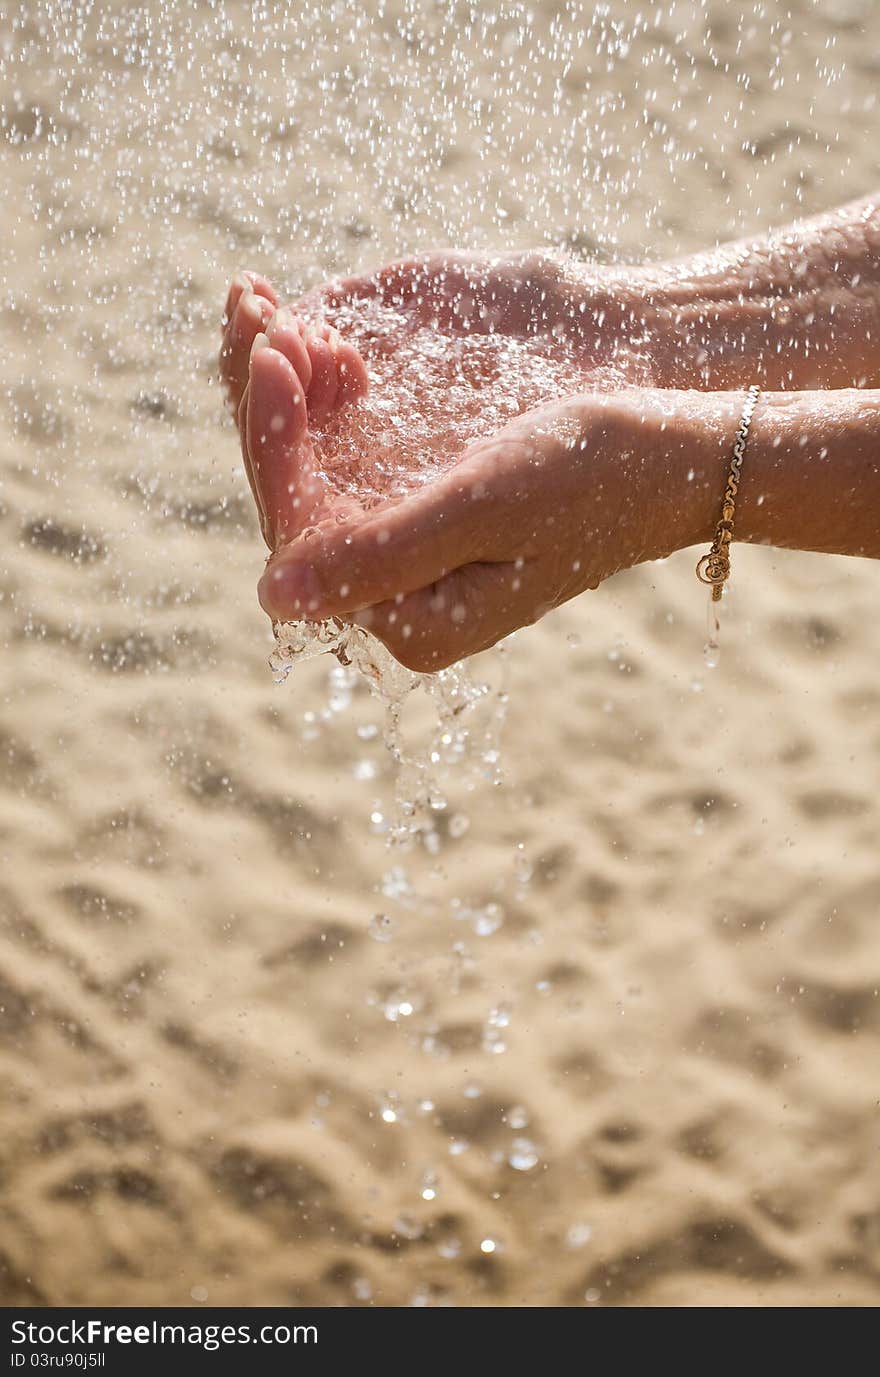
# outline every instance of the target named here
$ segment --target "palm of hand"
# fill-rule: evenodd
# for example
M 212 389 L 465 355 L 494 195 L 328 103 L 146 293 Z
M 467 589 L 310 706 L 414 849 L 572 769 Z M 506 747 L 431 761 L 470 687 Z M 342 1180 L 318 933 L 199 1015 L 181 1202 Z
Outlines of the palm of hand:
M 668 535 L 643 528 L 635 493 L 649 471 L 621 434 L 620 401 L 627 397 L 638 411 L 639 385 L 651 381 L 651 363 L 630 342 L 639 333 L 600 279 L 573 288 L 554 261 L 538 256 L 487 261 L 457 254 L 401 263 L 371 278 L 351 278 L 314 291 L 292 312 L 278 309 L 275 293 L 264 277 L 238 275 L 229 289 L 220 370 L 239 424 L 243 456 L 271 556 L 258 588 L 262 605 L 274 621 L 338 618 L 368 626 L 408 667 L 430 671 L 479 650 L 624 566 L 651 556 L 658 540 L 668 554 Z
M 634 380 L 645 371 L 641 360 L 623 350 L 613 332 L 603 332 L 601 292 L 591 312 L 569 310 L 554 261 L 535 255 L 494 262 L 456 253 L 403 262 L 372 278 L 351 278 L 310 294 L 294 314 L 276 310 L 276 295 L 264 278 L 234 280 L 227 305 L 221 372 L 239 418 L 244 456 L 268 545 L 274 550 L 308 526 L 398 501 L 449 471 L 474 442 L 489 438 L 517 416 L 588 389 L 597 391 Z M 270 332 L 270 349 L 250 357 L 254 339 L 262 329 Z

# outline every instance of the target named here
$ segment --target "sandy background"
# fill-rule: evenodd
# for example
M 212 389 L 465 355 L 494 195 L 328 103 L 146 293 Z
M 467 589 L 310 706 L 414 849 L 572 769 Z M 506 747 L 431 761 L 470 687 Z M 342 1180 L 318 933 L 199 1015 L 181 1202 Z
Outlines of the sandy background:
M 740 549 L 720 668 L 706 672 L 701 653 L 704 604 L 687 555 L 619 577 L 516 639 L 503 659 L 510 704 L 502 788 L 450 786 L 450 809 L 436 817 L 436 852 L 389 853 L 369 819 L 388 795 L 387 757 L 362 730 L 378 718 L 364 691 L 329 682 L 324 660 L 276 688 L 266 667 L 270 636 L 253 591 L 263 556 L 235 446 L 212 375 L 224 282 L 238 265 L 264 267 L 293 293 L 343 267 L 376 264 L 417 245 L 568 244 L 584 256 L 665 256 L 832 205 L 880 183 L 880 8 L 870 0 L 656 6 L 556 5 L 372 4 L 362 5 L 23 5 L 1 24 L 0 406 L 0 1294 L 5 1304 L 875 1305 L 880 1295 L 878 826 L 880 570 L 865 563 Z M 392 919 L 390 942 L 369 936 L 377 912 Z M 450 834 L 451 813 L 470 818 L 465 836 Z

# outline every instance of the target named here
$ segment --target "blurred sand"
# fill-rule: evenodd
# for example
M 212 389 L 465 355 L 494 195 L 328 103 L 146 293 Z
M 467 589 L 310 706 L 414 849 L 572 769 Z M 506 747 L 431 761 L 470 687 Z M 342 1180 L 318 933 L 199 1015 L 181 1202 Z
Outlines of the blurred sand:
M 704 607 L 688 555 L 620 577 L 516 639 L 507 656 L 506 786 L 452 798 L 471 826 L 457 841 L 438 814 L 439 854 L 388 854 L 369 821 L 389 782 L 383 749 L 356 734 L 377 712 L 361 691 L 329 717 L 326 661 L 275 687 L 266 668 L 269 634 L 253 593 L 262 554 L 232 430 L 221 426 L 213 372 L 218 314 L 227 277 L 240 264 L 263 267 L 294 292 L 343 267 L 375 264 L 419 245 L 569 243 L 583 254 L 660 257 L 821 209 L 878 185 L 880 8 L 865 0 L 765 4 L 740 27 L 740 6 L 679 4 L 632 32 L 636 8 L 616 0 L 577 45 L 573 5 L 495 6 L 468 29 L 480 7 L 372 2 L 256 17 L 250 6 L 102 6 L 76 43 L 70 5 L 24 6 L 32 17 L 4 37 L 0 355 L 0 638 L 0 1298 L 7 1304 L 874 1305 L 880 1296 L 878 830 L 880 570 L 859 562 L 740 549 L 720 668 L 706 673 L 701 654 Z M 394 920 L 389 943 L 367 935 L 377 912 Z

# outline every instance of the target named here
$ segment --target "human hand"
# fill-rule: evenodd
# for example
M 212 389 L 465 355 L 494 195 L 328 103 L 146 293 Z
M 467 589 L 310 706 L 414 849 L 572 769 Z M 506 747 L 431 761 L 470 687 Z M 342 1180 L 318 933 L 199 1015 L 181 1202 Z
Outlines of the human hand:
M 543 252 L 491 255 L 453 251 L 440 251 L 400 260 L 373 273 L 337 278 L 314 289 L 290 307 L 302 319 L 342 327 L 350 324 L 367 305 L 381 304 L 398 310 L 401 327 L 430 327 L 452 337 L 492 334 L 515 339 L 544 338 L 556 347 L 562 344 L 576 353 L 583 372 L 604 372 L 616 380 L 663 385 L 658 371 L 668 368 L 662 349 L 647 350 L 645 328 L 654 311 L 637 270 L 580 264 Z M 255 335 L 264 330 L 278 304 L 278 293 L 262 274 L 238 272 L 231 281 L 221 325 L 220 374 L 232 412 L 236 414 L 247 380 L 248 360 Z
M 452 253 L 407 260 L 373 275 L 343 279 L 311 292 L 300 305 L 314 323 L 283 344 L 290 317 L 272 323 L 277 297 L 267 280 L 251 273 L 234 281 L 227 304 L 221 363 L 271 556 L 260 597 L 273 616 L 343 615 L 370 624 L 405 662 L 433 669 L 492 640 L 623 566 L 709 537 L 746 382 L 786 388 L 869 384 L 876 376 L 876 203 L 869 200 L 751 244 L 729 246 L 680 264 L 614 269 L 580 268 L 541 254 L 490 258 Z M 772 544 L 876 556 L 875 504 L 854 508 L 846 496 L 869 485 L 876 470 L 864 457 L 876 431 L 877 401 L 864 392 L 804 393 L 766 391 L 750 443 L 750 475 L 737 509 L 737 536 Z M 416 440 L 428 462 L 419 466 L 411 446 L 376 447 L 358 400 L 372 375 L 395 374 L 384 408 L 393 421 L 412 417 L 395 403 L 413 399 L 412 375 L 426 359 L 416 340 L 433 334 L 437 349 Z M 518 391 L 503 368 L 508 344 L 514 359 L 546 357 L 554 374 Z M 328 320 L 355 332 L 375 312 L 391 314 L 361 334 L 346 366 Z M 252 341 L 267 327 L 277 348 L 258 347 L 247 384 Z M 808 477 L 814 503 L 793 502 L 815 450 Z M 841 226 L 851 228 L 852 250 L 840 269 Z M 587 561 L 576 552 L 578 540 L 587 541 Z M 349 444 L 345 474 L 336 462 Z M 834 449 L 837 468 L 823 462 Z
M 639 405 L 635 392 L 622 401 L 623 353 L 602 332 L 598 312 L 572 310 L 571 285 L 556 264 L 539 256 L 490 261 L 457 254 L 410 260 L 368 278 L 353 278 L 318 289 L 301 303 L 314 321 L 327 316 L 357 338 L 378 382 L 382 403 L 408 423 L 389 448 L 372 412 L 346 404 L 364 397 L 368 367 L 349 340 L 327 324 L 313 326 L 285 311 L 274 312 L 275 292 L 253 277 L 233 283 L 227 310 L 227 359 L 242 361 L 248 333 L 256 339 L 238 407 L 243 454 L 272 558 L 259 588 L 262 604 L 275 620 L 343 618 L 369 625 L 405 664 L 432 670 L 481 648 L 622 567 L 659 551 L 673 528 L 667 522 L 652 532 L 636 477 L 657 486 L 659 469 L 649 465 L 645 430 L 628 437 L 622 424 Z M 416 442 L 407 444 L 412 410 L 418 411 Z M 243 385 L 231 369 L 227 381 L 234 396 Z M 339 457 L 347 448 L 348 465 L 341 483 Z
M 269 616 L 278 621 L 340 619 L 369 628 L 408 668 L 432 672 L 486 647 L 621 568 L 664 555 L 701 535 L 693 504 L 698 489 L 687 479 L 689 454 L 698 441 L 686 426 L 672 426 L 665 394 L 632 389 L 622 393 L 582 394 L 533 410 L 467 447 L 454 465 L 405 498 L 365 511 L 352 502 L 331 499 L 323 514 L 313 504 L 307 529 L 279 543 L 258 586 L 261 603 Z M 288 484 L 314 501 L 314 473 L 297 476 L 297 426 L 306 429 L 300 402 L 281 412 L 289 364 L 277 350 L 263 346 L 254 353 L 248 390 L 247 448 L 270 527 L 285 520 Z M 267 419 L 280 413 L 290 417 L 288 430 L 271 433 Z

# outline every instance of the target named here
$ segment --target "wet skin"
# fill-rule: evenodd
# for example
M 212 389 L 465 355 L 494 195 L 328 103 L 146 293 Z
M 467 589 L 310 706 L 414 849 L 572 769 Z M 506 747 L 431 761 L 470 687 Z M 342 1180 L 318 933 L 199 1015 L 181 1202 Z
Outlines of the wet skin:
M 572 304 L 571 286 L 553 260 L 534 255 L 496 262 L 446 255 L 396 265 L 374 278 L 353 278 L 320 290 L 293 312 L 277 310 L 275 290 L 258 275 L 239 275 L 230 286 L 221 364 L 227 394 L 238 419 L 244 458 L 271 558 L 260 586 L 261 602 L 273 619 L 338 616 L 368 625 L 407 665 L 430 670 L 484 647 L 627 563 L 649 556 L 662 532 L 649 536 L 633 484 L 642 458 L 632 455 L 633 476 L 625 482 L 613 428 L 620 423 L 612 394 L 578 390 L 565 400 L 525 414 L 492 436 L 468 447 L 454 466 L 416 496 L 365 511 L 352 496 L 340 497 L 321 478 L 310 432 L 367 390 L 366 370 L 357 352 L 328 324 L 343 305 L 349 311 L 378 294 L 448 335 L 482 333 L 574 343 L 581 362 L 580 388 L 614 360 L 619 374 L 645 375 L 645 362 L 625 340 L 602 328 L 607 312 L 607 287 L 598 284 L 589 305 Z
M 430 671 L 475 652 L 626 566 L 711 538 L 743 396 L 745 374 L 773 388 L 834 387 L 842 390 L 765 392 L 753 425 L 737 516 L 737 537 L 839 553 L 880 554 L 876 460 L 880 435 L 878 329 L 871 341 L 872 311 L 880 328 L 880 261 L 866 205 L 848 208 L 853 243 L 846 276 L 840 273 L 840 221 L 827 218 L 750 248 L 739 246 L 665 269 L 577 270 L 540 254 L 491 259 L 449 253 L 404 261 L 374 275 L 333 282 L 284 312 L 269 282 L 258 274 L 235 275 L 224 312 L 221 374 L 239 425 L 244 460 L 271 555 L 259 587 L 261 605 L 274 620 L 337 616 L 369 627 L 409 667 Z M 359 354 L 331 325 L 378 297 L 446 336 L 491 332 L 576 352 L 580 371 L 572 395 L 527 413 L 467 447 L 454 464 L 417 492 L 372 508 L 334 492 L 320 473 L 311 432 L 365 394 L 368 373 Z M 818 313 L 843 321 L 848 298 L 861 326 L 814 331 Z M 743 347 L 751 331 L 766 353 Z M 822 271 L 826 244 L 832 243 L 834 263 Z M 612 391 L 603 379 L 611 365 L 618 382 Z M 745 288 L 760 276 L 754 302 Z

